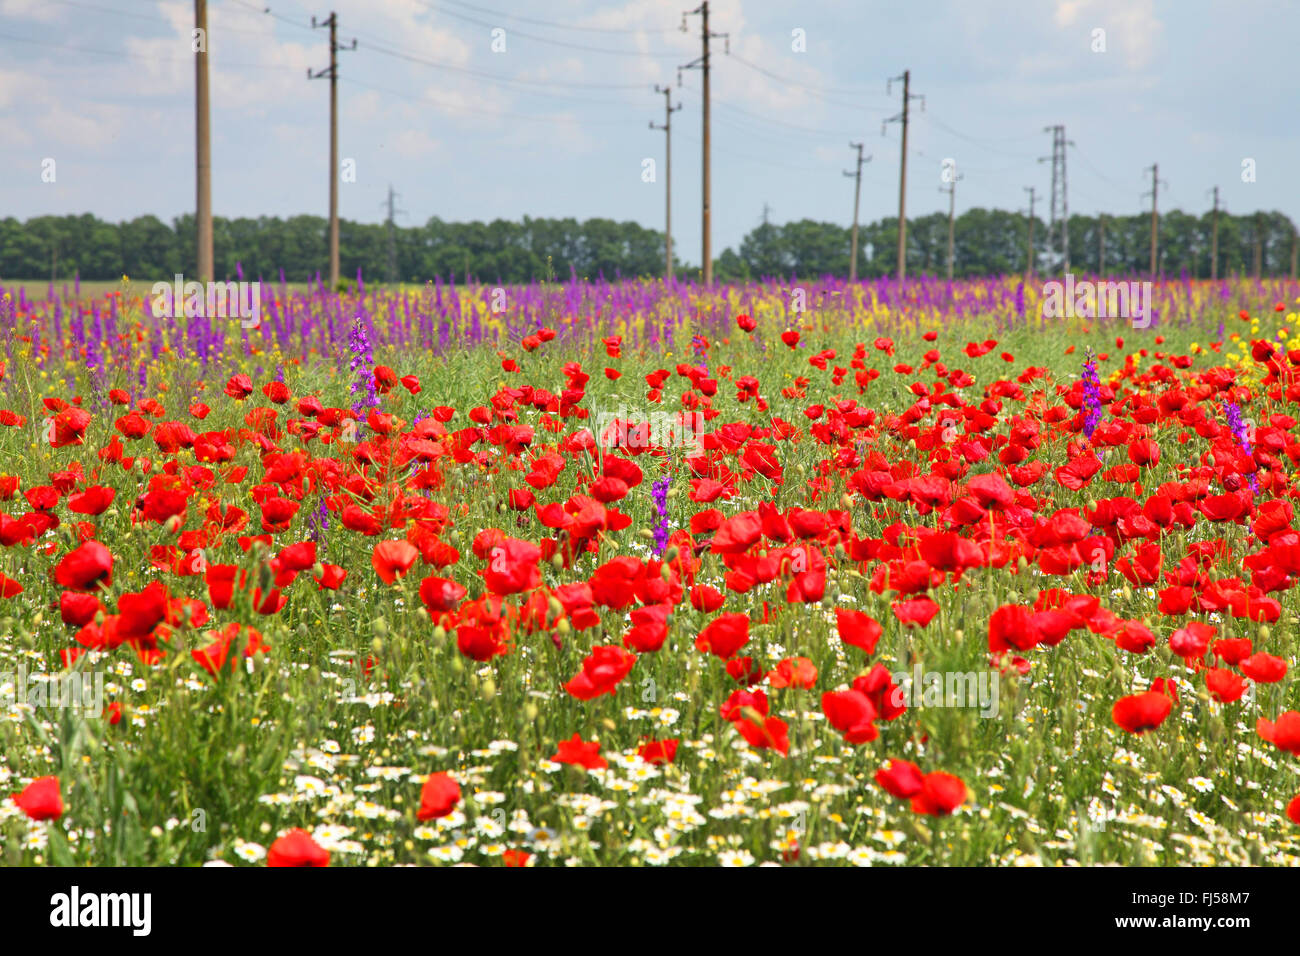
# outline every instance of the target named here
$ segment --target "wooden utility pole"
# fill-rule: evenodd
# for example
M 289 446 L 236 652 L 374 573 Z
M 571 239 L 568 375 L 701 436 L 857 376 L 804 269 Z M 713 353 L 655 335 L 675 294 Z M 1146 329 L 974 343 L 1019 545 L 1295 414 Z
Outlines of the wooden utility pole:
M 333 11 L 324 22 L 319 22 L 312 16 L 312 28 L 329 27 L 330 67 L 314 73 L 309 68 L 308 73 L 309 79 L 328 77 L 330 84 L 330 173 L 329 226 L 330 290 L 336 289 L 339 281 L 339 231 L 338 208 L 339 159 L 338 150 L 337 53 L 340 48 L 337 41 L 337 15 Z M 355 38 L 347 49 L 356 49 Z
M 1035 274 L 1034 232 L 1035 226 L 1035 187 L 1023 187 L 1029 194 L 1028 244 L 1026 273 L 1031 280 Z
M 882 123 L 882 137 L 886 124 L 897 121 L 901 122 L 901 145 L 897 265 L 897 279 L 901 285 L 906 273 L 906 227 L 905 204 L 907 144 L 910 98 L 920 98 L 924 109 L 924 95 L 910 94 L 910 70 L 905 70 L 900 77 L 894 77 L 887 81 L 887 94 L 892 94 L 892 83 L 901 79 L 903 85 L 902 108 L 901 112 Z
M 1158 163 L 1150 167 L 1152 175 L 1152 188 L 1150 192 L 1152 199 L 1150 248 L 1150 275 L 1153 282 L 1156 278 L 1158 271 L 1158 208 L 1157 195 L 1159 186 L 1162 182 L 1158 176 Z
M 670 88 L 661 88 L 656 83 L 655 92 L 665 95 L 665 124 L 659 127 L 651 120 L 649 128 L 664 130 L 666 137 L 666 178 L 665 201 L 666 211 L 665 220 L 666 224 L 665 237 L 666 270 L 665 272 L 666 282 L 671 282 L 673 278 L 673 262 L 671 222 L 671 114 L 682 109 L 682 103 L 673 108 L 670 103 Z
M 873 158 L 869 155 L 863 158 L 863 144 L 850 142 L 849 147 L 857 150 L 857 156 L 854 173 L 845 171 L 843 175 L 853 177 L 855 182 L 853 221 L 851 235 L 851 255 L 849 277 L 849 283 L 856 282 L 857 272 L 860 186 L 862 166 Z
M 699 14 L 701 18 L 702 57 L 678 69 L 678 81 L 680 86 L 682 69 L 701 68 L 703 77 L 702 142 L 702 270 L 703 283 L 706 287 L 712 285 L 713 269 L 711 254 L 711 174 L 710 151 L 711 142 L 710 119 L 710 38 L 723 38 L 726 44 L 726 51 L 729 55 L 729 33 L 711 33 L 709 29 L 709 0 L 703 0 L 700 6 L 688 13 L 683 13 L 681 29 L 686 32 L 686 16 Z
M 1211 280 L 1217 280 L 1218 262 L 1218 229 L 1219 207 L 1219 186 L 1214 186 L 1213 191 L 1212 233 L 1211 254 Z
M 214 280 L 213 221 L 212 217 L 208 50 L 207 21 L 207 0 L 195 0 L 195 40 L 196 146 L 196 263 L 198 281 L 207 282 Z
M 940 192 L 947 192 L 949 196 L 948 236 L 947 241 L 947 278 L 950 283 L 953 279 L 954 267 L 955 204 L 955 183 L 965 177 L 955 172 L 947 187 L 940 187 Z

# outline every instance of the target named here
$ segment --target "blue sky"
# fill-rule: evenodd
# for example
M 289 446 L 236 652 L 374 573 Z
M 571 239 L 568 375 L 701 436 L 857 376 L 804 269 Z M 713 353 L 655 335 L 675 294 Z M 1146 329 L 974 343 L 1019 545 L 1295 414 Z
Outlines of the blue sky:
M 849 222 L 852 212 L 851 139 L 865 142 L 861 219 L 869 221 L 898 212 L 899 125 L 880 126 L 899 110 L 899 88 L 886 95 L 886 79 L 910 68 L 916 101 L 909 136 L 908 215 L 947 209 L 939 189 L 941 162 L 953 158 L 960 174 L 956 207 L 1024 208 L 1032 185 L 1044 204 L 1050 183 L 1048 124 L 1066 124 L 1070 212 L 1128 214 L 1148 208 L 1149 164 L 1160 163 L 1162 209 L 1206 210 L 1214 184 L 1232 213 L 1278 209 L 1300 222 L 1300 192 L 1293 181 L 1300 148 L 1292 42 L 1300 32 L 1300 4 L 1283 0 L 935 0 L 931 2 L 714 0 L 711 29 L 729 33 L 731 55 L 715 40 L 713 80 L 713 240 L 715 256 L 761 221 L 765 203 L 774 222 L 805 218 Z M 400 223 L 546 216 L 605 217 L 663 228 L 664 135 L 647 127 L 664 119 L 659 83 L 673 86 L 673 198 L 675 246 L 685 261 L 699 262 L 701 74 L 676 69 L 700 55 L 699 17 L 681 17 L 699 1 L 479 0 L 209 0 L 214 210 L 223 217 L 327 213 L 328 83 L 305 76 L 328 63 L 327 34 L 308 25 L 336 9 L 344 41 L 357 38 L 357 50 L 340 53 L 340 156 L 355 162 L 356 180 L 340 186 L 341 216 L 379 222 L 390 182 L 399 193 Z M 5 149 L 0 151 L 0 215 L 92 213 L 115 222 L 149 212 L 168 220 L 194 207 L 192 4 L 178 0 L 0 0 L 0 111 L 5 117 Z M 643 182 L 644 159 L 656 160 L 656 182 Z M 45 159 L 55 159 L 55 182 L 41 181 Z M 1242 181 L 1245 160 L 1253 160 L 1254 182 Z

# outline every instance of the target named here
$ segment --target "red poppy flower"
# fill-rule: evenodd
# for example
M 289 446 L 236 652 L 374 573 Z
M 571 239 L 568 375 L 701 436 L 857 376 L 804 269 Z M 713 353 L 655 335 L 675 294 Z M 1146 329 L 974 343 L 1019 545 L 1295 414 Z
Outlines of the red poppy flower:
M 1168 716 L 1172 708 L 1172 701 L 1166 694 L 1153 691 L 1124 697 L 1117 701 L 1112 708 L 1112 717 L 1115 723 L 1128 732 L 1138 734 L 1146 732 L 1161 725 Z
M 784 755 L 788 754 L 789 744 L 787 723 L 779 718 L 771 717 L 763 718 L 760 723 L 745 716 L 732 723 L 750 745 L 757 749 L 772 749 Z
M 915 764 L 905 760 L 892 759 L 887 766 L 883 767 L 877 771 L 874 778 L 879 785 L 892 795 L 900 799 L 910 799 L 922 790 L 924 779 L 920 770 Z
M 420 550 L 406 540 L 386 540 L 375 545 L 372 552 L 372 566 L 383 584 L 390 585 L 398 578 L 407 574 L 420 556 Z
M 317 582 L 319 590 L 329 589 L 336 591 L 346 577 L 348 572 L 340 566 L 328 563 L 322 563 L 322 573 L 314 578 Z
M 1230 703 L 1238 701 L 1244 694 L 1248 686 L 1246 680 L 1228 669 L 1213 668 L 1205 671 L 1205 679 L 1207 690 L 1213 698 L 1221 702 Z
M 914 813 L 935 816 L 948 816 L 966 801 L 968 794 L 967 787 L 961 779 L 953 775 L 941 772 L 933 772 L 924 776 L 921 790 L 911 798 L 911 808 Z
M 1257 721 L 1256 732 L 1262 738 L 1295 755 L 1300 757 L 1300 712 L 1288 711 L 1279 716 L 1275 724 L 1262 718 Z
M 103 486 L 95 485 L 85 488 L 82 492 L 69 496 L 68 505 L 69 510 L 79 514 L 96 515 L 103 513 L 112 504 L 117 490 Z
M 749 617 L 743 613 L 728 613 L 721 615 L 706 626 L 697 637 L 695 644 L 697 650 L 713 654 L 724 660 L 731 658 L 749 641 Z
M 580 700 L 590 700 L 605 694 L 614 694 L 618 684 L 630 671 L 636 661 L 636 655 L 615 646 L 595 646 L 583 662 L 583 668 L 577 675 L 564 685 L 565 690 L 572 696 Z
M 858 744 L 875 740 L 878 736 L 878 730 L 873 723 L 877 717 L 877 711 L 867 695 L 856 690 L 823 693 L 821 701 L 823 710 L 830 725 L 843 734 L 846 742 L 852 744 Z
M 921 597 L 916 599 L 892 603 L 892 607 L 897 618 L 904 624 L 917 626 L 922 628 L 926 627 L 939 611 L 939 605 L 927 597 Z
M 819 672 L 812 661 L 805 657 L 783 659 L 768 675 L 769 685 L 774 688 L 791 688 L 810 689 L 815 683 Z
M 1187 660 L 1194 660 L 1202 658 L 1208 650 L 1211 640 L 1217 632 L 1217 627 L 1200 622 L 1194 621 L 1172 633 L 1170 637 L 1170 648 L 1177 655 Z
M 71 590 L 84 591 L 93 590 L 100 582 L 111 585 L 112 579 L 113 556 L 107 547 L 95 539 L 85 542 L 62 558 L 55 570 L 55 578 L 58 584 Z
M 883 664 L 876 664 L 868 674 L 856 677 L 852 684 L 853 689 L 865 694 L 872 702 L 880 717 L 887 721 L 892 721 L 907 711 L 903 692 L 899 686 L 894 683 L 889 669 Z
M 242 400 L 253 391 L 253 385 L 250 377 L 245 374 L 237 374 L 229 379 L 224 388 L 225 394 L 238 401 Z
M 421 798 L 417 818 L 421 821 L 445 817 L 452 813 L 461 799 L 461 791 L 457 781 L 445 772 L 437 772 L 428 776 L 421 790 Z
M 872 655 L 882 634 L 882 627 L 875 619 L 863 612 L 840 608 L 836 608 L 837 629 L 841 640 L 864 651 L 868 656 Z
M 663 740 L 648 739 L 638 746 L 638 755 L 646 762 L 652 764 L 674 763 L 679 741 L 676 737 Z
M 267 854 L 267 867 L 328 867 L 331 853 L 324 849 L 303 829 L 293 829 L 272 843 Z
M 553 762 L 581 766 L 589 770 L 604 769 L 608 768 L 608 763 L 600 754 L 600 745 L 598 740 L 584 742 L 576 732 L 569 740 L 563 740 L 559 742 L 557 752 L 550 758 Z
M 512 538 L 503 538 L 499 544 L 492 546 L 488 554 L 489 565 L 482 574 L 489 590 L 498 595 L 514 594 L 540 586 L 541 576 L 538 563 L 541 559 L 541 550 L 532 543 Z
M 690 600 L 692 605 L 696 610 L 710 613 L 722 607 L 726 599 L 722 593 L 707 585 L 697 585 L 690 590 Z
M 63 623 L 77 627 L 81 627 L 94 620 L 96 614 L 105 608 L 97 597 L 92 594 L 65 591 L 60 594 L 60 616 Z
M 432 614 L 447 612 L 454 610 L 467 593 L 466 589 L 450 579 L 436 576 L 429 576 L 422 580 L 419 591 L 420 599 Z
M 13 797 L 15 803 L 31 820 L 38 821 L 57 819 L 63 814 L 64 806 L 60 789 L 60 782 L 58 776 L 46 776 L 34 780 L 25 788 Z
M 1241 661 L 1238 665 L 1242 673 L 1257 683 L 1273 683 L 1282 680 L 1288 669 L 1288 665 L 1284 659 L 1262 652 L 1258 652 Z

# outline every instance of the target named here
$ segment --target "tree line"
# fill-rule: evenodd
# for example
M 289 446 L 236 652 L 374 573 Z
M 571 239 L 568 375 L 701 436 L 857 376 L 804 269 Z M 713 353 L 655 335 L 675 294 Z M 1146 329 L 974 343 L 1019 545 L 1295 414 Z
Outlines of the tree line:
M 433 278 L 510 283 L 577 277 L 608 279 L 663 276 L 665 266 L 663 233 L 629 221 L 524 218 L 522 222 L 446 222 L 436 217 L 421 226 L 403 227 L 340 221 L 341 275 L 420 283 Z M 126 275 L 141 281 L 195 274 L 195 232 L 193 215 L 180 216 L 168 224 L 151 215 L 116 224 L 88 215 L 0 219 L 0 279 L 64 279 L 111 280 Z M 328 222 L 322 217 L 306 216 L 214 219 L 217 278 L 234 279 L 240 266 L 247 279 L 305 281 L 328 272 Z M 715 276 L 722 280 L 849 275 L 851 241 L 849 226 L 806 219 L 783 224 L 763 223 L 746 235 L 737 249 L 726 249 L 715 262 Z M 1023 214 L 975 207 L 954 218 L 954 274 L 962 278 L 1024 272 L 1029 262 L 1029 218 Z M 1286 275 L 1294 268 L 1296 227 L 1284 213 L 1262 211 L 1249 215 L 1218 214 L 1218 275 Z M 1074 271 L 1118 275 L 1146 274 L 1150 264 L 1150 216 L 1069 217 L 1070 268 Z M 1165 276 L 1210 277 L 1212 213 L 1196 216 L 1173 210 L 1159 219 L 1159 271 Z M 908 275 L 943 276 L 947 269 L 948 219 L 944 213 L 908 219 Z M 859 226 L 859 276 L 892 276 L 896 268 L 897 217 Z M 1048 224 L 1036 216 L 1033 231 L 1037 272 L 1062 271 L 1059 234 L 1049 243 Z M 698 276 L 698 268 L 675 258 L 674 272 L 685 279 Z

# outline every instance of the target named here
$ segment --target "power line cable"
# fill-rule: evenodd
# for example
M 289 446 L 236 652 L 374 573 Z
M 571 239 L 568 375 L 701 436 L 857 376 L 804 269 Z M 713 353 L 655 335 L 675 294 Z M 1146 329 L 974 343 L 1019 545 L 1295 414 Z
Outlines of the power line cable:
M 512 28 L 510 32 L 515 36 L 550 45 L 604 55 L 638 57 L 648 57 L 678 60 L 683 55 L 679 52 L 669 52 L 625 50 L 615 50 L 570 42 L 523 32 Z M 475 18 L 424 0 L 419 0 L 422 6 L 439 11 L 450 16 L 491 29 L 500 28 L 499 24 Z
M 18 36 L 6 33 L 0 33 L 0 38 L 14 41 L 52 48 L 95 55 L 103 55 L 123 59 L 129 59 L 155 63 L 161 61 L 193 63 L 192 57 L 170 57 L 151 54 L 135 54 L 120 50 L 110 50 L 58 43 L 27 37 Z M 288 70 L 298 72 L 299 67 L 272 64 L 222 62 L 221 66 L 245 69 Z
M 472 108 L 473 113 L 477 115 L 483 114 L 527 121 L 567 122 L 574 121 L 584 126 L 628 126 L 633 122 L 629 119 L 614 121 L 607 121 L 580 119 L 572 116 L 517 113 L 487 108 L 476 104 Z M 361 81 L 349 76 L 339 78 L 345 83 L 408 99 L 426 102 L 446 110 L 455 105 L 433 99 L 429 97 Z
M 540 26 L 584 32 L 611 34 L 634 34 L 638 33 L 665 34 L 679 32 L 678 28 L 626 28 L 592 27 L 561 23 L 520 16 L 477 6 L 457 0 L 443 0 L 457 6 L 467 8 L 482 13 L 486 13 Z

